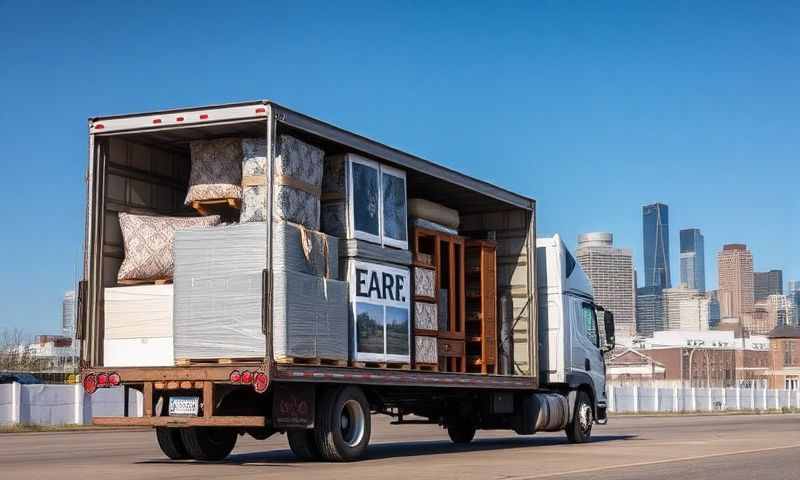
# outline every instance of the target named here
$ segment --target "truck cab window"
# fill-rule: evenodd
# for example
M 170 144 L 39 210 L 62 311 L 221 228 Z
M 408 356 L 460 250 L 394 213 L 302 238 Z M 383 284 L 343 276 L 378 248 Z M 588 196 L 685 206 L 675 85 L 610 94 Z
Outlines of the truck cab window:
M 581 328 L 583 332 L 592 344 L 599 348 L 599 342 L 597 320 L 595 309 L 589 303 L 581 303 Z

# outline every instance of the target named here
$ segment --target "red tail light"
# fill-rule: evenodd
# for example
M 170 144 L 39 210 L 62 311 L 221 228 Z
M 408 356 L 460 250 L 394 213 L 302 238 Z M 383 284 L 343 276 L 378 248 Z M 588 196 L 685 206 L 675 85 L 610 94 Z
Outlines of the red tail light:
M 235 370 L 230 373 L 229 377 L 229 381 L 232 383 L 239 383 L 241 380 L 241 373 L 237 370 Z
M 82 381 L 83 387 L 86 393 L 91 395 L 96 391 L 97 387 L 97 377 L 93 374 L 89 374 L 84 377 Z
M 198 117 L 202 120 L 208 119 L 208 115 L 206 114 L 202 114 Z
M 182 122 L 184 121 L 184 117 L 176 117 L 176 121 L 178 122 Z
M 253 374 L 249 371 L 243 371 L 241 375 L 241 383 L 245 384 L 249 384 L 252 382 L 253 378 Z
M 266 111 L 266 109 L 262 107 L 258 107 L 260 108 L 256 108 L 255 113 L 265 113 Z
M 269 383 L 269 379 L 266 374 L 262 372 L 258 372 L 255 376 L 254 383 L 254 387 L 256 392 L 261 393 L 265 392 L 267 390 Z
M 97 377 L 97 383 L 98 387 L 104 387 L 108 385 L 108 374 L 104 373 L 100 373 Z
M 108 383 L 112 386 L 116 386 L 120 384 L 121 382 L 121 378 L 119 374 L 115 372 L 108 375 Z
M 94 128 L 97 130 L 104 129 L 104 125 L 102 124 L 95 124 Z

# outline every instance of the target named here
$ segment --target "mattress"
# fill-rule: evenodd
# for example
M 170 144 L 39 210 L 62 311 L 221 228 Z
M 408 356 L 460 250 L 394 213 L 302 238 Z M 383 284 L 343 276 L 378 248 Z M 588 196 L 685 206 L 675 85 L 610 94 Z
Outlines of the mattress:
M 419 198 L 413 198 L 408 200 L 408 216 L 428 220 L 452 229 L 458 229 L 460 222 L 459 212 L 455 210 L 431 201 Z
M 300 224 L 314 230 L 320 230 L 320 195 L 323 173 L 324 151 L 288 135 L 281 135 L 274 167 L 274 184 L 273 203 L 274 213 L 277 218 Z
M 242 199 L 240 217 L 240 222 L 265 222 L 268 218 L 268 189 L 266 183 L 268 146 L 267 140 L 263 138 L 256 138 L 252 139 L 242 139 Z

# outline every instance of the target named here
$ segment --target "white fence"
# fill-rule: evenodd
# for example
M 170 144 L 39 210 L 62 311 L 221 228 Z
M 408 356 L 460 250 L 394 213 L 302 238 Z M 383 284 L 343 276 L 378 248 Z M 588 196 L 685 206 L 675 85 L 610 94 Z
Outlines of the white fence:
M 26 424 L 49 425 L 90 424 L 92 416 L 121 416 L 124 412 L 124 394 L 122 388 L 99 389 L 92 395 L 85 394 L 81 385 L 55 385 L 51 384 L 23 385 L 14 383 L 10 384 L 0 384 L 0 425 Z M 130 390 L 129 395 L 129 414 L 142 416 L 141 392 Z
M 800 408 L 800 391 L 727 388 L 692 388 L 627 385 L 608 386 L 609 411 L 615 413 L 645 413 L 737 411 L 764 411 Z M 90 424 L 92 416 L 122 416 L 124 411 L 123 388 L 100 389 L 92 395 L 85 395 L 81 385 L 24 385 L 14 384 L 0 384 L 0 425 L 19 424 L 57 425 L 76 424 Z M 129 393 L 129 415 L 142 415 L 142 397 L 140 392 L 131 389 Z
M 731 388 L 682 388 L 678 386 L 667 387 L 630 385 L 608 386 L 608 397 L 609 411 L 615 413 L 646 413 L 740 411 L 764 411 L 800 408 L 800 390 L 782 390 Z

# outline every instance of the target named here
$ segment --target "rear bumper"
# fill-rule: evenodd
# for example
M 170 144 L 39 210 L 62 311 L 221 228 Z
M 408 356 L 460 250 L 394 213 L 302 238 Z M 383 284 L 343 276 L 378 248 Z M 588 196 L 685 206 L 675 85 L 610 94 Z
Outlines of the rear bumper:
M 176 417 L 161 416 L 157 417 L 93 417 L 93 425 L 102 426 L 141 426 L 164 427 L 265 427 L 266 423 L 265 417 L 257 416 L 224 416 L 202 417 Z

